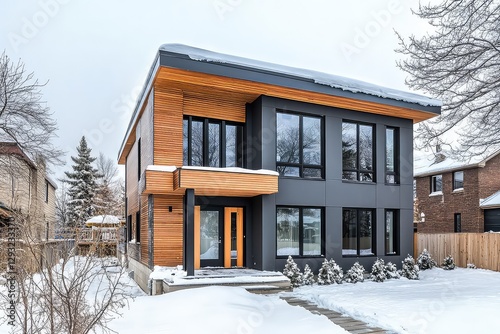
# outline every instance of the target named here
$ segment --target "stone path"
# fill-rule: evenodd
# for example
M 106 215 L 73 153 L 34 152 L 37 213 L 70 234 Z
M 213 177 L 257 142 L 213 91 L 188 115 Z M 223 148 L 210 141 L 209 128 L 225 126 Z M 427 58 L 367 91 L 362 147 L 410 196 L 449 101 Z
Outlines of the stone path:
M 344 316 L 340 313 L 327 309 L 319 307 L 313 304 L 301 299 L 293 297 L 287 297 L 283 296 L 279 298 L 284 300 L 293 306 L 299 306 L 304 308 L 314 314 L 318 314 L 326 316 L 329 320 L 343 328 L 349 332 L 355 334 L 360 334 L 371 333 L 376 334 L 387 333 L 391 333 L 380 328 L 374 327 L 370 327 L 365 323 L 347 316 Z

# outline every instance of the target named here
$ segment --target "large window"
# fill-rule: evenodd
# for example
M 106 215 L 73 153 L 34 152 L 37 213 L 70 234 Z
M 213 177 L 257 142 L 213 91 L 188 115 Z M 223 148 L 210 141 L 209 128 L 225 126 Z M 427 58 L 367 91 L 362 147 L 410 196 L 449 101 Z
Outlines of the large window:
M 183 164 L 186 166 L 228 167 L 243 167 L 243 156 L 242 152 L 243 140 L 243 126 L 239 124 L 224 121 L 207 119 L 203 119 L 192 117 L 188 117 L 183 120 Z
M 386 157 L 386 161 L 385 170 L 386 178 L 385 182 L 388 184 L 399 184 L 399 133 L 397 128 L 386 127 L 386 143 L 385 147 Z
M 398 248 L 399 234 L 399 211 L 395 210 L 385 210 L 385 251 L 386 255 L 397 255 L 399 252 Z
M 306 178 L 323 178 L 323 143 L 322 145 L 323 131 L 322 118 L 281 112 L 277 112 L 277 153 L 276 160 L 277 170 L 281 176 L 299 177 Z
M 374 139 L 373 141 L 374 126 L 367 124 L 361 124 L 350 122 L 343 122 L 342 127 L 342 153 L 343 169 L 342 178 L 345 180 L 349 180 L 369 182 L 375 182 L 374 155 Z
M 442 192 L 442 175 L 435 175 L 431 177 L 431 193 Z
M 463 189 L 464 183 L 464 172 L 462 171 L 458 171 L 453 173 L 453 190 L 456 190 Z
M 320 256 L 324 254 L 323 249 L 323 210 L 319 208 L 277 207 L 277 257 L 285 257 L 290 255 L 307 257 L 316 256 Z
M 375 255 L 375 218 L 373 209 L 343 209 L 343 224 L 342 231 L 343 239 L 342 241 L 343 245 L 342 252 L 343 256 L 371 256 Z

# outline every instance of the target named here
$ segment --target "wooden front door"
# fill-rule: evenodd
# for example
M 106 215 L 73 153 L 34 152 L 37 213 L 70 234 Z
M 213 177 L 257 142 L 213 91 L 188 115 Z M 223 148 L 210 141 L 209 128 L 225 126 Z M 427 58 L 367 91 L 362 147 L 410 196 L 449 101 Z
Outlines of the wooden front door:
M 195 206 L 195 269 L 209 266 L 230 268 L 234 266 L 243 267 L 243 208 L 230 207 L 220 208 L 205 208 L 202 210 L 200 206 Z

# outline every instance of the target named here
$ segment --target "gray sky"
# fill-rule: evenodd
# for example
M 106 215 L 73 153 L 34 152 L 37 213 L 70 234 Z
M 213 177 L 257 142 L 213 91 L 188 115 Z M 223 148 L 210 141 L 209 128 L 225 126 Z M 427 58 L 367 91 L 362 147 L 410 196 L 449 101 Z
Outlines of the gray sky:
M 407 90 L 404 84 L 405 74 L 395 67 L 395 62 L 400 56 L 394 52 L 398 42 L 393 29 L 407 36 L 411 33 L 420 34 L 428 28 L 427 24 L 411 14 L 410 8 L 417 6 L 417 2 L 408 0 L 373 0 L 355 1 L 323 0 L 119 0 L 0 0 L 0 53 L 3 48 L 13 60 L 21 59 L 41 82 L 49 81 L 42 91 L 59 125 L 57 145 L 68 152 L 68 157 L 76 154 L 76 147 L 82 135 L 86 136 L 95 157 L 101 152 L 115 160 L 133 109 L 135 101 L 159 46 L 165 43 L 180 43 L 229 54 L 350 77 L 398 89 Z M 68 164 L 55 170 L 57 177 L 70 168 Z

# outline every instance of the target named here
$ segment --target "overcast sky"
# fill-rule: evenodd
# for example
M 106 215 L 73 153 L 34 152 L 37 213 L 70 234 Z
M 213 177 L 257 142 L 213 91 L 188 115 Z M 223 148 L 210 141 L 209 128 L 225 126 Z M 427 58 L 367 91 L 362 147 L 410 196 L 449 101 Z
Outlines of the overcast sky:
M 394 29 L 406 36 L 412 33 L 421 35 L 429 26 L 411 13 L 410 8 L 418 5 L 416 0 L 366 0 L 362 1 L 318 0 L 116 0 L 0 0 L 0 53 L 3 48 L 13 60 L 21 59 L 41 82 L 49 81 L 43 91 L 45 99 L 53 112 L 59 127 L 56 143 L 70 155 L 76 155 L 76 147 L 82 135 L 86 136 L 95 156 L 102 152 L 115 160 L 133 109 L 135 100 L 160 45 L 166 43 L 180 43 L 229 54 L 350 77 L 398 89 L 408 90 L 404 84 L 405 74 L 396 68 L 395 61 L 401 57 L 393 51 L 398 46 Z M 71 167 L 67 165 L 56 169 L 56 178 Z

